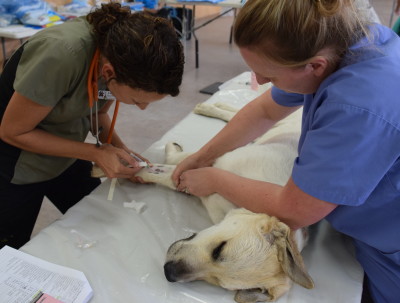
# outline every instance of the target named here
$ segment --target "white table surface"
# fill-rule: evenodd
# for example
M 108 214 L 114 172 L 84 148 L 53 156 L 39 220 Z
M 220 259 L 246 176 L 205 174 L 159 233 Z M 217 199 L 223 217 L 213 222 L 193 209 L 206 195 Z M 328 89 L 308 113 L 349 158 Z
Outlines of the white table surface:
M 90 303 L 213 303 L 233 303 L 234 293 L 201 281 L 182 284 L 178 283 L 168 283 L 164 276 L 163 266 L 167 248 L 175 241 L 207 227 L 212 224 L 205 210 L 197 198 L 149 184 L 145 185 L 135 184 L 122 180 L 115 190 L 112 202 L 107 200 L 111 180 L 106 180 L 96 190 L 73 207 L 59 220 L 44 229 L 20 250 L 54 263 L 77 269 L 84 272 L 94 290 L 94 296 Z M 346 237 L 334 231 L 325 220 L 311 228 L 311 240 L 302 253 L 307 267 L 316 284 L 314 290 L 308 290 L 296 285 L 277 302 L 324 302 L 353 303 L 360 302 L 362 287 L 363 271 L 353 256 L 352 246 Z M 166 142 L 173 141 L 181 143 L 186 150 L 195 151 L 223 127 L 225 123 L 215 119 L 190 114 L 153 145 L 143 154 L 156 163 L 163 162 L 163 149 Z M 207 102 L 228 101 L 233 105 L 240 106 L 258 94 L 243 84 L 250 80 L 250 73 L 243 73 L 228 84 L 224 84 L 225 89 L 213 95 Z M 146 208 L 141 214 L 132 209 L 124 208 L 123 203 L 133 200 L 146 202 Z M 88 248 L 83 248 L 81 244 L 87 244 Z

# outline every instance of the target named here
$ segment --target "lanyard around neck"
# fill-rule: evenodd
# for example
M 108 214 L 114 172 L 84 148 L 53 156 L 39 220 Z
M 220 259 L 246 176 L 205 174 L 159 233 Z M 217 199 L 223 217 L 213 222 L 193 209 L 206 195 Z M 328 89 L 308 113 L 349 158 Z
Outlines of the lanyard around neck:
M 100 55 L 100 50 L 97 48 L 92 59 L 89 70 L 88 77 L 87 87 L 89 107 L 90 109 L 90 117 L 91 131 L 96 139 L 96 145 L 99 146 L 101 145 L 99 137 L 98 113 L 98 70 Z M 119 107 L 119 102 L 120 101 L 116 100 L 113 116 L 108 135 L 106 143 L 110 144 L 112 139 L 114 129 Z M 96 131 L 93 130 L 93 106 L 95 106 L 95 120 L 96 125 L 95 127 Z

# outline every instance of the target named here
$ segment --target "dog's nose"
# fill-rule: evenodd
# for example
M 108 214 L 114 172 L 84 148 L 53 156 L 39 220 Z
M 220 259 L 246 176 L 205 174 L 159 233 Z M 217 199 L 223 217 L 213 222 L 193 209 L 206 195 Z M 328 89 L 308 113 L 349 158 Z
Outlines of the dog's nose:
M 186 282 L 193 281 L 192 270 L 187 264 L 186 262 L 182 260 L 177 260 L 179 261 L 169 261 L 165 263 L 164 268 L 164 272 L 165 276 L 169 282 Z
M 176 267 L 172 261 L 170 261 L 164 264 L 164 272 L 166 279 L 170 282 L 175 282 L 177 281 L 176 272 Z

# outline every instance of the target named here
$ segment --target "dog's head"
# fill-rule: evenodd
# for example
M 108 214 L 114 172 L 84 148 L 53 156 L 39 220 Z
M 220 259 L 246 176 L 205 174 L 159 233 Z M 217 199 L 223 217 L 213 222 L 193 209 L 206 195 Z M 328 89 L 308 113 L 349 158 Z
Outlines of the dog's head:
M 223 221 L 188 238 L 173 243 L 168 250 L 164 270 L 166 278 L 171 282 L 187 282 L 197 280 L 203 280 L 230 290 L 239 290 L 235 299 L 240 302 L 249 302 L 256 297 L 258 301 L 275 299 L 290 288 L 291 280 L 307 288 L 313 288 L 313 282 L 305 269 L 301 255 L 292 238 L 289 227 L 274 217 L 263 214 L 256 214 L 244 209 L 234 209 L 227 214 Z

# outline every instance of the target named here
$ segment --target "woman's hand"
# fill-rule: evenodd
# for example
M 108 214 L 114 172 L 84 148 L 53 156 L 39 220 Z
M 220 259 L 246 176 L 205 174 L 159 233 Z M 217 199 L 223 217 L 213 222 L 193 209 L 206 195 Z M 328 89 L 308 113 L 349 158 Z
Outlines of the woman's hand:
M 171 176 L 172 180 L 177 189 L 180 184 L 181 179 L 180 178 L 183 172 L 190 170 L 199 168 L 204 167 L 211 166 L 211 164 L 209 164 L 201 160 L 199 153 L 195 153 L 188 157 L 178 164 Z
M 210 195 L 218 191 L 215 189 L 218 187 L 217 182 L 219 174 L 223 171 L 219 169 L 211 167 L 202 167 L 204 168 L 193 169 L 184 171 L 180 176 L 180 180 L 177 190 L 192 195 L 201 197 Z
M 147 159 L 145 158 L 141 155 L 127 148 L 123 148 L 127 153 L 134 157 L 134 159 L 138 162 L 146 162 L 147 164 L 147 165 L 151 166 L 151 162 Z
M 108 178 L 132 178 L 141 168 L 136 160 L 129 154 L 124 150 L 113 146 L 108 144 L 104 144 L 97 148 L 97 152 L 95 158 L 95 162 L 103 171 Z
M 138 161 L 138 164 L 139 166 L 139 162 L 146 162 L 148 166 L 150 166 L 152 165 L 150 161 L 139 154 L 129 149 L 123 148 L 132 156 L 133 156 L 136 161 Z M 134 183 L 148 184 L 150 182 L 146 182 L 140 177 L 132 176 L 134 177 L 129 178 L 130 181 Z

